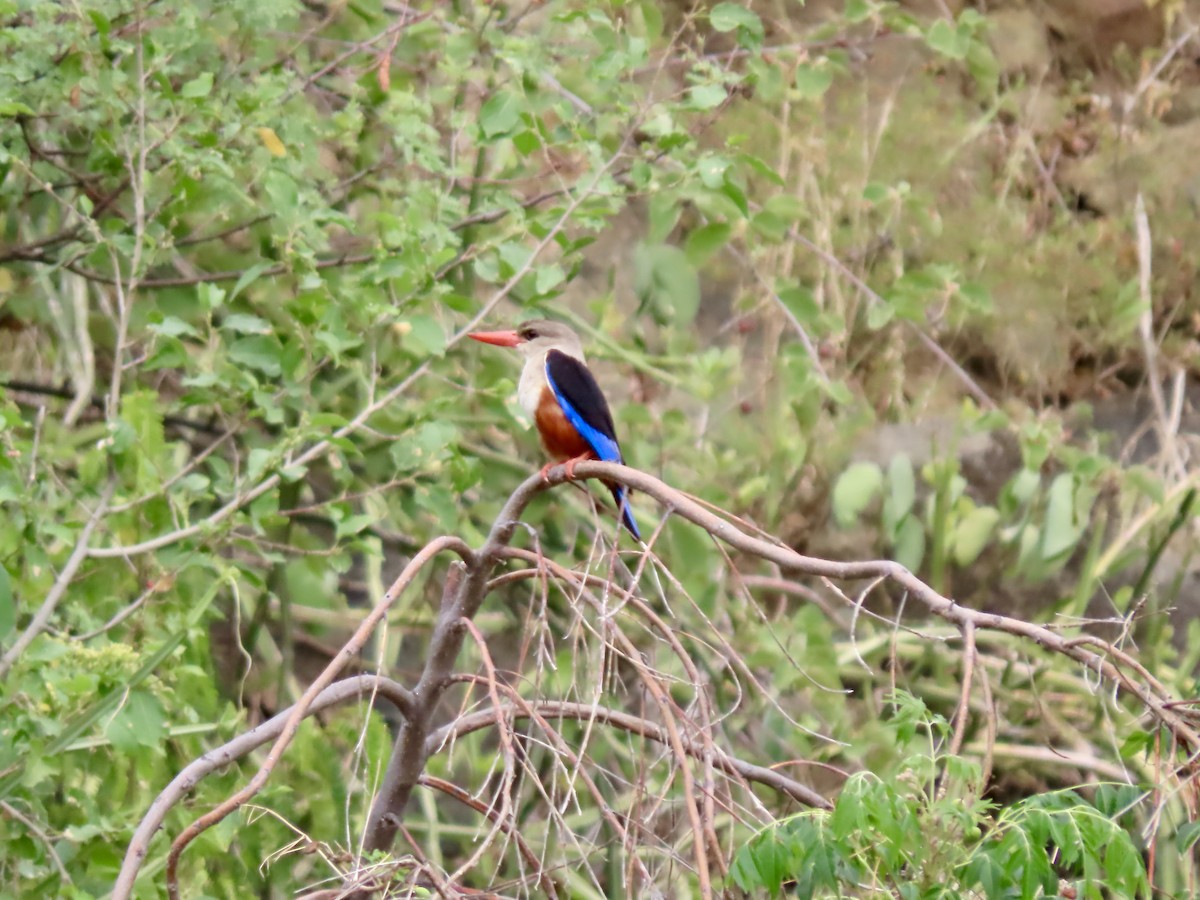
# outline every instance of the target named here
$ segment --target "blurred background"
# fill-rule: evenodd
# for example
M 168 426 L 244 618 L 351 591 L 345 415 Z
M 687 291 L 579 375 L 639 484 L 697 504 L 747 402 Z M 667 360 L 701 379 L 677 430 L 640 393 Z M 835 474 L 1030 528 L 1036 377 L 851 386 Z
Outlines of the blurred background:
M 1135 655 L 1151 680 L 1189 709 L 1200 652 L 1194 518 L 1200 171 L 1200 6 L 1183 0 L 661 2 L 173 2 L 0 0 L 0 840 L 0 891 L 15 896 L 105 896 L 145 808 L 186 763 L 288 706 L 331 658 L 414 552 L 441 533 L 479 545 L 507 497 L 544 459 L 515 399 L 518 360 L 463 336 L 549 315 L 577 328 L 611 404 L 628 462 L 803 553 L 838 560 L 895 558 L 956 602 L 1107 641 Z M 980 632 L 965 734 L 949 741 L 965 665 L 962 640 L 894 589 L 797 578 L 725 548 L 642 496 L 634 507 L 661 563 L 639 591 L 675 630 L 677 647 L 622 607 L 620 652 L 601 615 L 564 582 L 501 584 L 475 619 L 505 680 L 525 697 L 570 699 L 658 717 L 626 653 L 636 647 L 685 717 L 734 755 L 787 773 L 840 805 L 832 819 L 764 789 L 730 784 L 715 815 L 713 882 L 732 897 L 791 886 L 801 896 L 1193 896 L 1197 802 L 1173 739 L 1098 674 L 1005 632 Z M 287 897 L 369 870 L 379 891 L 540 895 L 548 889 L 513 841 L 475 849 L 488 819 L 440 791 L 417 792 L 408 812 L 411 838 L 387 863 L 363 856 L 357 844 L 398 717 L 362 704 L 308 722 L 256 803 L 206 833 L 183 858 L 185 896 Z M 676 758 L 642 738 L 564 721 L 561 731 L 635 835 L 620 837 L 551 746 L 527 730 L 513 820 L 562 896 L 701 896 Z M 606 575 L 615 521 L 565 486 L 534 500 L 513 542 L 575 570 Z M 401 598 L 354 668 L 416 683 L 445 574 L 439 563 Z M 432 758 L 428 771 L 487 801 L 499 786 L 496 733 L 484 729 Z M 168 837 L 244 783 L 258 764 L 253 756 L 208 778 L 167 820 Z M 138 896 L 162 895 L 167 839 L 158 836 L 145 863 Z M 442 721 L 489 700 L 476 685 L 447 695 Z M 461 670 L 484 671 L 469 641 Z

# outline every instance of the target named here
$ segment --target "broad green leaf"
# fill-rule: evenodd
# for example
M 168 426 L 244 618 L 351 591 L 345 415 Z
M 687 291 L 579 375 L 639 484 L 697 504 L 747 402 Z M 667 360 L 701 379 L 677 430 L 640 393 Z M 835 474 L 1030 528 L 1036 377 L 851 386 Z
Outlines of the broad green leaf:
M 254 315 L 238 313 L 231 313 L 222 318 L 221 327 L 238 333 L 245 334 L 269 335 L 273 332 L 271 326 L 266 320 Z
M 886 527 L 894 528 L 912 511 L 915 504 L 916 494 L 915 474 L 911 460 L 907 454 L 901 453 L 894 456 L 889 463 L 887 474 L 888 491 L 884 505 L 884 519 Z
M 535 282 L 535 290 L 538 295 L 543 295 L 556 288 L 566 280 L 566 274 L 560 265 L 556 263 L 539 267 L 537 271 Z
M 282 372 L 281 358 L 282 354 L 282 347 L 274 336 L 258 335 L 237 339 L 229 348 L 229 358 L 237 364 L 246 366 L 271 377 L 279 377 Z
M 272 267 L 272 263 L 264 261 L 251 266 L 239 277 L 228 297 L 226 302 L 232 302 L 248 286 L 258 279 L 264 272 Z
M 702 111 L 714 109 L 726 101 L 728 94 L 727 90 L 721 84 L 703 84 L 691 88 L 688 92 L 688 107 L 693 110 Z
M 862 513 L 881 491 L 883 483 L 883 473 L 878 465 L 868 462 L 859 462 L 851 465 L 840 475 L 835 483 L 832 494 L 832 505 L 835 518 L 840 526 L 849 527 L 856 523 Z
M 826 93 L 833 82 L 833 72 L 829 66 L 817 62 L 798 66 L 796 70 L 794 85 L 801 98 L 807 100 L 813 100 L 821 98 Z
M 485 138 L 491 139 L 512 133 L 521 123 L 522 99 L 510 91 L 502 90 L 493 94 L 484 104 L 479 113 L 479 126 Z
M 214 82 L 214 75 L 210 72 L 205 72 L 184 84 L 180 91 L 180 96 L 191 99 L 196 99 L 206 97 L 211 93 Z
M 812 291 L 807 288 L 796 286 L 782 288 L 778 290 L 779 299 L 804 327 L 811 327 L 817 323 L 821 313 Z
M 961 567 L 969 566 L 975 561 L 986 546 L 1000 518 L 999 511 L 992 507 L 979 507 L 971 511 L 955 526 L 952 541 L 954 562 Z
M 669 245 L 640 245 L 635 252 L 635 266 L 634 289 L 644 307 L 649 307 L 658 313 L 660 319 L 686 325 L 694 319 L 700 305 L 700 285 L 698 273 L 683 250 Z
M 18 101 L 8 100 L 0 101 L 0 117 L 29 116 L 35 115 L 35 111 L 27 105 Z
M 140 747 L 154 747 L 161 741 L 166 729 L 164 710 L 154 695 L 144 690 L 135 690 L 130 693 L 116 715 L 110 721 L 104 733 L 116 749 L 128 753 Z
M 445 353 L 446 336 L 443 328 L 436 319 L 429 316 L 417 315 L 398 323 L 404 347 L 418 357 L 440 357 Z
M 746 7 L 734 2 L 721 2 L 712 8 L 709 15 L 710 24 L 717 32 L 728 32 L 737 29 L 740 37 L 745 37 L 751 45 L 755 46 L 762 41 L 764 34 L 763 25 L 758 15 Z
M 1047 507 L 1042 533 L 1040 552 L 1043 560 L 1050 561 L 1073 548 L 1077 543 L 1081 533 L 1075 522 L 1075 484 L 1073 475 L 1065 472 L 1056 476 L 1047 492 Z
M 1179 827 L 1176 833 L 1175 840 L 1177 851 L 1181 854 L 1188 854 L 1200 839 L 1200 822 L 1194 821 L 1184 823 Z
M 712 222 L 695 229 L 689 233 L 685 243 L 685 252 L 689 261 L 694 266 L 702 266 L 710 257 L 727 243 L 732 229 L 726 222 Z
M 184 335 L 192 337 L 199 337 L 198 331 L 191 325 L 179 317 L 173 316 L 167 316 L 159 323 L 147 325 L 148 331 L 168 337 L 176 337 Z
M 945 56 L 957 60 L 962 60 L 966 56 L 970 41 L 969 37 L 965 35 L 950 22 L 943 18 L 938 18 L 930 28 L 926 35 L 927 42 L 931 48 Z

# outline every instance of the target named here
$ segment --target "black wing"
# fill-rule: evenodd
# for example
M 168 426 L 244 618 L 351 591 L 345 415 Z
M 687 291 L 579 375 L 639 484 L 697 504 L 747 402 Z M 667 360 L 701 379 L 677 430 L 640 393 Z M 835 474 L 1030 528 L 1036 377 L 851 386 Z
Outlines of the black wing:
M 551 390 L 568 420 L 579 432 L 599 459 L 610 462 L 623 462 L 610 409 L 600 388 L 591 372 L 581 361 L 553 348 L 546 353 L 545 373 Z M 623 486 L 610 482 L 605 482 L 612 493 L 622 521 L 637 540 L 642 540 L 628 500 L 628 493 Z
M 606 400 L 594 377 L 583 362 L 558 350 L 552 349 L 546 353 L 545 373 L 550 387 L 567 418 L 592 448 L 598 459 L 619 463 L 622 459 L 612 416 Z

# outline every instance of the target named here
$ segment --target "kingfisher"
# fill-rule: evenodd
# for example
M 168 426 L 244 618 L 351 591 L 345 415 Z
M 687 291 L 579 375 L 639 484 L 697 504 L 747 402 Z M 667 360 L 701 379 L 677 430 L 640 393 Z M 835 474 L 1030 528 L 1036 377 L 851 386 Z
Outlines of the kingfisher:
M 518 402 L 535 423 L 545 450 L 552 460 L 541 469 L 543 479 L 554 465 L 564 461 L 567 478 L 572 479 L 575 465 L 579 462 L 593 459 L 621 464 L 623 460 L 609 406 L 595 378 L 586 364 L 580 338 L 569 326 L 552 320 L 533 320 L 522 323 L 514 331 L 470 332 L 471 339 L 489 344 L 517 349 L 526 360 L 518 385 Z M 623 524 L 639 542 L 641 536 L 629 505 L 625 486 L 605 481 L 617 505 Z

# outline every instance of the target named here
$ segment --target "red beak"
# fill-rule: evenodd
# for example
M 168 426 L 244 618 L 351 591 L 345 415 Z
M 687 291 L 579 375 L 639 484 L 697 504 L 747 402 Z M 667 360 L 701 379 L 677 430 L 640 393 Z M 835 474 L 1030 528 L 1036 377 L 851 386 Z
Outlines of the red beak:
M 469 333 L 467 336 L 477 341 L 498 346 L 514 348 L 520 344 L 521 340 L 516 330 L 510 331 L 479 332 Z

